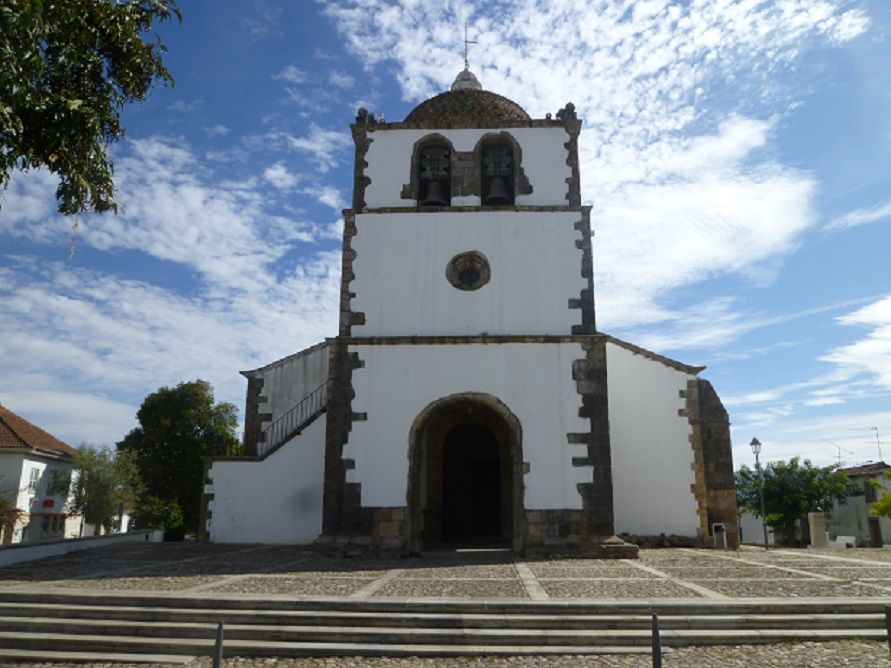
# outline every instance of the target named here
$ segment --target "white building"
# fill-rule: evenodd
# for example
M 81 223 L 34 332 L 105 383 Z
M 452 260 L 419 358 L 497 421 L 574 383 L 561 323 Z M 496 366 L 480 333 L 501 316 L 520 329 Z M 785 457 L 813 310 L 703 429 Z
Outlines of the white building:
M 0 405 L 0 496 L 10 502 L 15 511 L 0 524 L 0 544 L 63 538 L 67 536 L 76 536 L 79 528 L 79 517 L 69 518 L 69 493 L 71 485 L 73 448 L 6 408 Z
M 692 544 L 712 545 L 715 525 L 736 545 L 736 506 L 727 415 L 710 384 L 697 376 L 701 370 L 655 354 L 596 330 L 590 207 L 581 205 L 578 142 L 581 125 L 571 104 L 544 119 L 533 119 L 516 103 L 487 90 L 465 69 L 450 90 L 421 103 L 401 122 L 383 123 L 361 108 L 352 129 L 356 148 L 353 204 L 344 214 L 340 336 L 248 373 L 244 458 L 211 462 L 205 487 L 207 531 L 213 541 L 302 543 L 316 540 L 393 547 L 413 553 L 437 544 L 506 544 L 518 551 L 570 545 L 608 556 L 633 556 L 637 548 L 624 541 L 649 540 L 664 534 Z
M 857 545 L 866 546 L 873 543 L 880 544 L 891 544 L 891 520 L 885 517 L 871 518 L 872 504 L 886 493 L 891 493 L 891 480 L 887 475 L 891 470 L 891 466 L 884 462 L 880 461 L 839 469 L 851 479 L 851 495 L 844 501 L 835 503 L 830 513 L 827 528 L 830 540 L 834 541 L 841 537 L 853 537 Z

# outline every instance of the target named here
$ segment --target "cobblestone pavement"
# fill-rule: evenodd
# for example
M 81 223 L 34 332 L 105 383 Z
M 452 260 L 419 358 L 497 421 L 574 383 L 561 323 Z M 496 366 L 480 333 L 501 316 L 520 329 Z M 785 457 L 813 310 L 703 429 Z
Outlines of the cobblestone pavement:
M 686 648 L 664 652 L 663 668 L 835 668 L 847 666 L 854 668 L 876 668 L 891 667 L 887 645 L 883 643 L 844 642 Z M 621 656 L 486 657 L 425 659 L 413 658 L 367 658 L 349 657 L 294 659 L 258 659 L 224 658 L 224 666 L 230 668 L 534 668 L 650 668 L 653 660 L 647 655 Z M 37 664 L 16 663 L 8 666 L 18 668 L 66 668 L 69 664 L 53 663 Z M 186 668 L 210 668 L 212 662 L 207 658 L 198 658 L 186 664 Z M 110 664 L 70 664 L 74 668 L 109 668 Z M 154 668 L 149 665 L 114 664 L 114 668 Z
M 297 547 L 192 543 L 186 542 L 119 545 L 0 568 L 0 584 L 3 588 L 147 591 L 178 593 L 260 594 L 296 597 L 329 596 L 360 598 L 376 597 L 565 599 L 596 598 L 618 599 L 780 597 L 891 597 L 891 549 L 806 550 L 745 548 L 737 552 L 684 549 L 641 550 L 639 560 L 602 561 L 587 559 L 516 559 L 508 552 L 490 551 L 441 552 L 413 559 L 361 557 L 326 558 Z
M 744 548 L 736 553 L 686 549 L 641 550 L 639 560 L 603 561 L 584 559 L 518 559 L 505 552 L 436 553 L 413 559 L 359 557 L 327 559 L 297 547 L 165 543 L 120 545 L 0 568 L 0 588 L 55 591 L 59 589 L 164 592 L 172 595 L 209 594 L 259 594 L 291 597 L 332 596 L 359 599 L 375 597 L 562 599 L 598 598 L 625 599 L 687 598 L 728 600 L 745 597 L 887 597 L 891 603 L 891 549 L 801 550 Z M 663 666 L 707 668 L 891 666 L 886 643 L 834 642 L 729 647 L 707 647 L 666 650 Z M 352 657 L 291 660 L 229 658 L 225 663 L 232 668 L 324 668 L 328 667 L 385 668 L 567 667 L 632 668 L 652 666 L 648 655 L 582 657 L 481 657 L 457 659 L 365 659 Z M 209 668 L 209 659 L 193 659 L 188 668 Z M 65 666 L 58 664 L 6 664 L 29 668 Z M 107 668 L 112 664 L 92 664 L 93 668 Z

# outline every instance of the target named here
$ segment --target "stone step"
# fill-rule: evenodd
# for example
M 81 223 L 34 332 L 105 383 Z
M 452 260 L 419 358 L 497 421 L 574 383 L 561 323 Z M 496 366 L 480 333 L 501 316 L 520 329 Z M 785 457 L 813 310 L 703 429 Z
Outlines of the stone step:
M 224 642 L 224 657 L 237 656 L 272 657 L 351 656 L 378 657 L 385 656 L 398 657 L 524 656 L 597 655 L 617 654 L 622 655 L 650 654 L 650 647 L 619 646 L 615 647 L 494 647 L 466 645 L 462 646 L 439 646 L 431 645 L 396 647 L 351 643 L 336 645 L 325 643 L 291 643 L 286 647 L 264 647 L 262 652 L 253 646 L 244 643 Z M 113 652 L 46 650 L 13 648 L 0 650 L 0 665 L 8 661 L 70 663 L 112 663 L 183 664 L 192 661 L 195 656 L 209 656 L 213 649 L 213 643 L 199 647 L 193 654 L 141 654 Z M 672 648 L 664 648 L 663 653 L 670 653 Z
M 647 654 L 651 648 L 640 646 L 555 646 L 422 645 L 392 645 L 376 643 L 349 643 L 249 641 L 225 639 L 224 644 L 224 656 L 265 657 L 354 656 L 376 657 L 385 656 L 459 656 L 570 655 Z M 196 656 L 209 656 L 214 646 L 214 640 L 182 639 L 165 639 L 157 641 L 126 637 L 23 633 L 11 634 L 0 632 L 0 643 L 4 648 L 5 656 L 14 656 L 27 652 L 30 660 L 52 660 L 49 655 L 86 655 L 103 657 L 102 662 L 113 662 L 112 656 L 133 656 L 143 652 L 148 656 L 174 656 L 173 662 L 185 662 Z M 154 653 L 162 646 L 169 653 L 164 655 Z
M 226 637 L 235 640 L 263 640 L 283 642 L 321 642 L 336 643 L 365 640 L 372 642 L 391 644 L 458 644 L 561 645 L 636 644 L 650 637 L 650 628 L 568 629 L 475 628 L 390 627 L 384 625 L 359 627 L 341 626 L 301 626 L 250 624 L 227 624 L 225 628 Z M 0 632 L 24 631 L 76 635 L 132 636 L 138 638 L 182 638 L 205 639 L 214 635 L 217 624 L 188 622 L 140 622 L 96 620 L 68 620 L 49 618 L 16 618 L 12 620 L 0 618 Z M 790 628 L 739 629 L 735 628 L 701 628 L 661 629 L 663 637 L 687 637 L 697 634 L 712 634 L 717 638 L 750 631 L 769 634 L 775 632 L 791 633 L 830 632 L 836 635 L 848 630 L 856 635 L 859 631 L 877 629 L 806 629 L 794 626 Z
M 9 662 L 50 662 L 67 664 L 74 663 L 113 663 L 132 664 L 136 663 L 157 664 L 183 664 L 192 660 L 191 656 L 185 655 L 148 654 L 142 653 L 81 652 L 71 652 L 47 650 L 34 650 L 14 648 L 0 648 L 0 665 Z
M 778 599 L 774 598 L 723 600 L 696 599 L 602 600 L 561 600 L 529 601 L 512 599 L 472 600 L 448 599 L 360 599 L 309 597 L 304 598 L 282 595 L 241 595 L 237 596 L 176 594 L 160 595 L 148 592 L 102 592 L 75 590 L 55 592 L 20 589 L 0 592 L 0 602 L 15 603 L 37 602 L 46 603 L 133 607 L 165 607 L 259 611 L 334 611 L 380 613 L 396 611 L 415 613 L 556 615 L 646 614 L 657 612 L 662 615 L 844 614 L 884 614 L 885 606 L 891 605 L 891 597 L 857 598 L 802 598 Z
M 367 626 L 486 629 L 491 628 L 591 630 L 600 629 L 650 629 L 650 615 L 539 615 L 420 613 L 384 612 L 373 613 L 337 611 L 234 611 L 223 609 L 193 609 L 55 604 L 25 603 L 0 603 L 0 629 L 18 627 L 24 618 L 41 618 L 41 623 L 71 624 L 81 621 L 91 623 L 95 621 L 152 623 L 157 622 L 186 623 L 215 623 L 254 625 L 307 625 L 332 627 L 341 626 L 360 627 Z M 762 615 L 660 615 L 660 628 L 667 629 L 760 629 L 785 628 L 811 629 L 830 628 L 884 628 L 884 615 L 876 613 L 797 615 L 780 614 Z
M 298 642 L 263 640 L 227 639 L 224 644 L 225 655 L 261 657 L 282 656 L 425 656 L 508 655 L 599 654 L 649 651 L 651 636 L 644 632 L 627 632 L 627 634 L 603 633 L 593 643 L 572 645 L 550 644 L 543 645 L 493 644 L 483 637 L 480 644 L 390 643 L 322 642 L 316 641 Z M 19 649 L 86 652 L 175 654 L 184 655 L 209 655 L 214 643 L 213 638 L 141 638 L 129 636 L 81 635 L 25 631 L 11 632 L 0 632 L 0 646 L 9 650 Z M 769 631 L 745 630 L 732 632 L 718 631 L 674 631 L 662 633 L 662 646 L 671 647 L 729 644 L 752 644 L 838 640 L 879 641 L 886 637 L 884 631 L 874 630 Z

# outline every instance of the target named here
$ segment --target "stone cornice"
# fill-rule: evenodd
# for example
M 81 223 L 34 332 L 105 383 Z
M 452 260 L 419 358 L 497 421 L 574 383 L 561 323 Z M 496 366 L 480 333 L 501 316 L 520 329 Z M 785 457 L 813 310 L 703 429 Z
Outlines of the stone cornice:
M 444 336 L 390 336 L 356 337 L 347 336 L 325 339 L 330 345 L 338 341 L 348 345 L 429 345 L 508 344 L 541 343 L 551 344 L 558 343 L 585 343 L 594 340 L 604 340 L 666 366 L 691 375 L 697 375 L 707 367 L 688 365 L 607 334 L 599 333 L 598 334 L 572 335 L 476 335 Z
M 478 121 L 462 122 L 456 122 L 444 124 L 440 127 L 433 127 L 428 124 L 398 121 L 381 123 L 377 122 L 365 124 L 356 123 L 350 124 L 351 130 L 363 129 L 370 132 L 393 130 L 418 130 L 423 131 L 456 129 L 479 130 L 522 128 L 565 128 L 574 127 L 578 121 L 568 120 L 546 119 L 536 119 L 509 121 L 503 120 L 495 124 L 481 125 Z
M 381 207 L 365 208 L 360 211 L 352 209 L 343 209 L 343 215 L 349 215 L 404 213 L 421 213 L 426 214 L 449 213 L 500 213 L 571 212 L 589 214 L 592 207 L 588 205 L 531 205 L 527 206 L 521 205 L 514 205 L 510 206 L 464 206 L 430 207 L 405 206 L 397 207 Z

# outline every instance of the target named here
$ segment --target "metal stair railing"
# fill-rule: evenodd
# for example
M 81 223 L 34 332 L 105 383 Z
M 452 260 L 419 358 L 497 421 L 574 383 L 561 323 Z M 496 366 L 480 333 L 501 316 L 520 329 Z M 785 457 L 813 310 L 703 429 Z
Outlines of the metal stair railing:
M 289 410 L 263 430 L 263 440 L 257 444 L 257 455 L 261 457 L 274 448 L 293 437 L 298 431 L 302 430 L 309 421 L 326 408 L 327 400 L 327 381 L 315 389 Z

